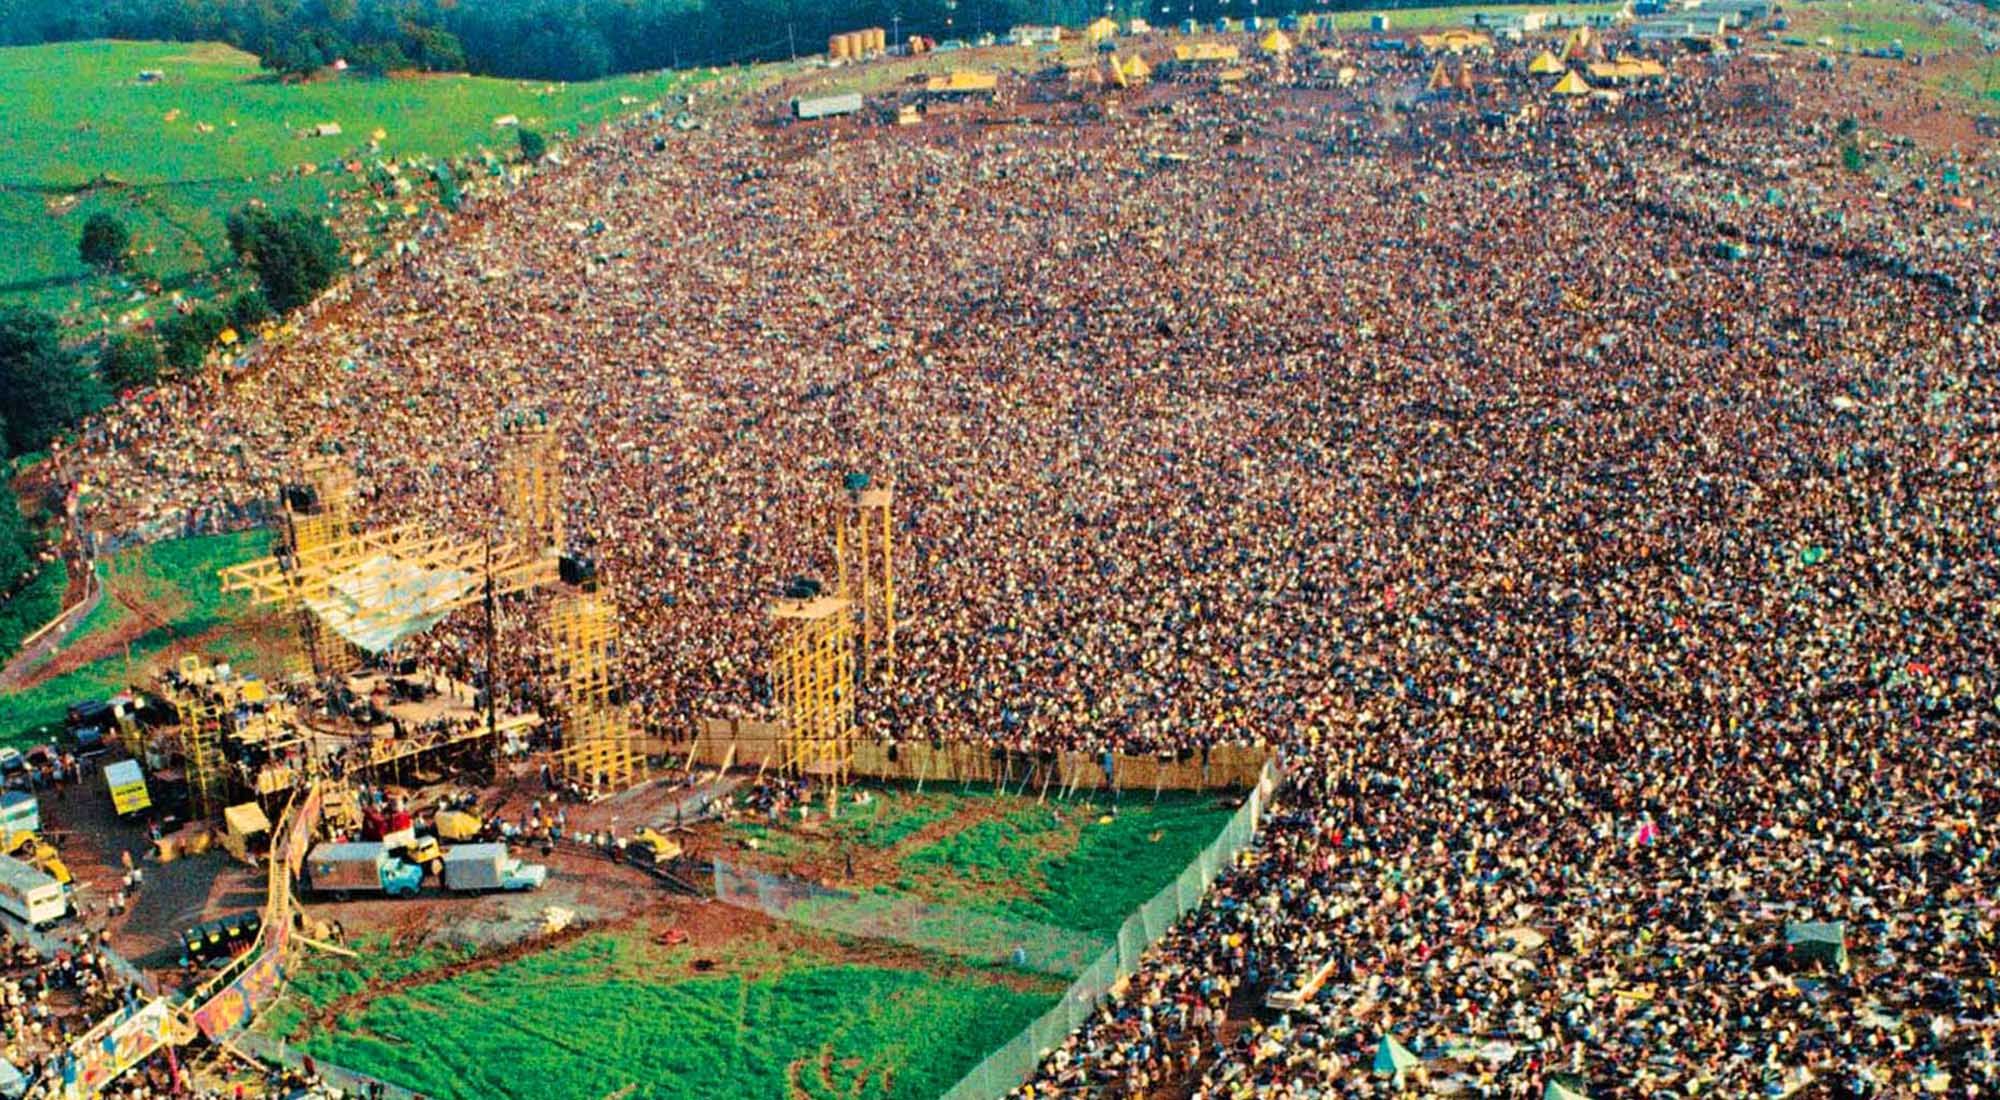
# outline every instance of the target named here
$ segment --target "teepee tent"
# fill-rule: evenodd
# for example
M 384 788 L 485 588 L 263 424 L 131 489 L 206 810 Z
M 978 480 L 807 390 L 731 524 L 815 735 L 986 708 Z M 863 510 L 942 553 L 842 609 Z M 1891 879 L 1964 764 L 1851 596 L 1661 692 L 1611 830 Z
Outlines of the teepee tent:
M 1419 1068 L 1420 1060 L 1392 1036 L 1384 1035 L 1379 1042 L 1373 1065 L 1373 1072 L 1383 1076 L 1400 1077 L 1406 1072 Z
M 1292 51 L 1294 47 L 1292 39 L 1281 30 L 1275 29 L 1266 34 L 1260 41 L 1259 46 L 1264 53 L 1272 55 L 1283 55 Z
M 1434 66 L 1427 83 L 1428 90 L 1435 91 L 1449 89 L 1451 85 L 1450 75 L 1441 59 Z
M 1528 72 L 1532 75 L 1557 75 L 1565 72 L 1565 66 L 1551 52 L 1544 50 L 1531 60 L 1528 66 Z
M 1456 86 L 1459 91 L 1469 93 L 1474 92 L 1474 86 L 1469 66 L 1461 64 L 1456 77 Z
M 1594 90 L 1576 72 L 1571 71 L 1551 89 L 1554 94 L 1565 96 L 1583 96 L 1588 95 Z

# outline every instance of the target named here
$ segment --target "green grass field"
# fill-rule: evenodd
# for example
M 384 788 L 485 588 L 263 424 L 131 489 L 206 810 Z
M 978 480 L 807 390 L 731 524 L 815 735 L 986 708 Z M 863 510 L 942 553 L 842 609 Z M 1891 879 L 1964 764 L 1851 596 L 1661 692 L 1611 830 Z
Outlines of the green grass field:
M 89 653 L 122 634 L 130 634 L 130 667 L 135 670 L 179 641 L 203 638 L 202 649 L 274 674 L 278 669 L 261 667 L 275 658 L 265 648 L 288 637 L 253 639 L 232 628 L 239 622 L 235 600 L 221 594 L 217 569 L 258 556 L 268 551 L 270 536 L 266 530 L 163 542 L 122 552 L 99 566 L 107 587 L 136 592 L 167 621 L 168 626 L 141 630 L 133 612 L 108 594 L 53 659 L 62 662 L 64 653 Z M 0 745 L 21 745 L 47 739 L 49 731 L 60 726 L 69 703 L 112 695 L 128 686 L 128 656 L 123 645 L 24 690 L 0 694 Z
M 839 819 L 803 828 L 742 821 L 730 827 L 739 842 L 756 838 L 760 853 L 783 870 L 786 862 L 844 871 L 845 852 L 856 853 L 856 886 L 907 895 L 934 905 L 1109 938 L 1128 915 L 1174 879 L 1215 837 L 1234 810 L 1213 795 L 1168 791 L 1155 800 L 1150 792 L 1128 792 L 1112 815 L 1110 797 L 1102 794 L 1041 802 L 1032 794 L 999 793 L 988 787 L 943 784 L 920 794 L 906 787 L 871 787 L 868 806 L 843 806 Z
M 60 561 L 42 563 L 32 580 L 0 604 L 0 661 L 16 652 L 26 635 L 38 629 L 59 613 L 67 579 L 64 567 Z
M 719 946 L 665 948 L 627 932 L 595 932 L 553 951 L 431 983 L 398 984 L 443 959 L 424 954 L 417 965 L 366 962 L 378 949 L 351 963 L 314 956 L 263 1029 L 289 1038 L 307 1054 L 441 1098 L 526 1097 L 591 1100 L 630 1088 L 633 1099 L 688 1100 L 716 1096 L 721 1081 L 730 1096 L 929 1099 L 945 1090 L 982 1058 L 1054 1002 L 1060 986 L 1012 980 L 942 963 L 922 969 L 877 964 L 827 939 L 787 929 L 773 936 L 739 937 Z M 302 1000 L 324 1006 L 368 988 L 331 1033 L 305 1025 Z
M 1835 49 L 1877 49 L 1899 40 L 1909 53 L 1927 55 L 1978 47 L 1978 37 L 1962 26 L 1937 19 L 1931 12 L 1907 0 L 1821 0 L 1786 8 L 1791 25 L 1784 35 L 1805 38 L 1812 43 L 1823 37 L 1832 40 Z
M 200 274 L 227 257 L 221 215 L 254 197 L 275 204 L 319 204 L 353 189 L 365 178 L 341 170 L 344 162 L 417 156 L 460 157 L 484 149 L 513 156 L 515 133 L 493 123 L 507 114 L 548 135 L 637 110 L 706 78 L 706 73 L 640 74 L 575 85 L 442 75 L 378 79 L 350 76 L 304 84 L 284 84 L 259 71 L 254 57 L 224 46 L 100 41 L 0 50 L 0 103 L 8 123 L 0 128 L 0 218 L 12 245 L 0 262 L 0 304 L 28 303 L 61 310 L 86 306 L 114 314 L 130 309 L 131 283 L 89 275 L 75 253 L 82 224 L 93 211 L 111 210 L 133 229 L 138 268 L 169 287 L 197 286 Z M 338 122 L 340 136 L 300 138 L 305 127 Z M 165 74 L 156 84 L 139 84 L 138 73 L 151 68 Z M 385 132 L 376 151 L 368 146 L 377 128 Z

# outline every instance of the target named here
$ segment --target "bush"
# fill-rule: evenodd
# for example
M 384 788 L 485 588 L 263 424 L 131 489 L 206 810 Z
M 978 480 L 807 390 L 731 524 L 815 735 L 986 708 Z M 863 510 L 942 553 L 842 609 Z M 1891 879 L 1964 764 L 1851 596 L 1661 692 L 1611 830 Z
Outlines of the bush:
M 532 163 L 540 161 L 546 152 L 546 140 L 536 131 L 524 128 L 517 131 L 517 137 L 521 153 L 524 159 Z
M 156 380 L 164 364 L 159 342 L 150 336 L 140 333 L 125 333 L 113 337 L 106 345 L 99 360 L 98 374 L 104 383 L 116 391 L 150 385 Z
M 175 314 L 159 324 L 159 335 L 166 364 L 176 370 L 184 372 L 197 368 L 229 322 L 224 314 L 211 306 L 203 305 L 186 314 Z
M 91 215 L 84 225 L 79 244 L 79 256 L 85 264 L 103 271 L 112 271 L 122 266 L 130 243 L 130 235 L 125 226 L 111 214 L 100 212 Z
M 250 290 L 237 295 L 229 304 L 227 314 L 229 325 L 241 332 L 247 332 L 271 318 L 272 310 L 269 302 L 261 291 Z

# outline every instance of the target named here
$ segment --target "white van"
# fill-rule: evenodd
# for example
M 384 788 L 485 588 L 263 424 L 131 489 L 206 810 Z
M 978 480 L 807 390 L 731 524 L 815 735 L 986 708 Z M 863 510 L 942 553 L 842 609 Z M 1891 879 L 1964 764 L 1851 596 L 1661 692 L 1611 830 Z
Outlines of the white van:
M 62 919 L 69 911 L 64 890 L 55 878 L 28 864 L 7 856 L 0 856 L 0 910 L 10 914 L 34 927 L 45 927 Z

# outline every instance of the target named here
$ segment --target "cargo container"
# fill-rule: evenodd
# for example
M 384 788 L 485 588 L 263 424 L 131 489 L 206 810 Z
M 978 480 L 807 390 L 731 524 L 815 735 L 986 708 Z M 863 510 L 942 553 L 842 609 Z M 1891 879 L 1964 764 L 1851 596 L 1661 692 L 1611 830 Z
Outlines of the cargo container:
M 819 97 L 793 99 L 791 105 L 794 116 L 802 120 L 808 120 L 852 114 L 861 111 L 863 104 L 862 96 L 858 93 L 844 93 Z
M 307 859 L 308 881 L 313 889 L 343 899 L 357 893 L 385 893 L 395 897 L 413 897 L 420 891 L 424 869 L 403 861 L 378 842 L 320 844 L 310 852 Z
M 524 863 L 509 854 L 504 843 L 458 845 L 446 851 L 443 858 L 443 882 L 446 889 L 453 891 L 473 891 L 494 890 L 523 891 L 541 888 L 546 879 L 547 869 L 542 865 Z

